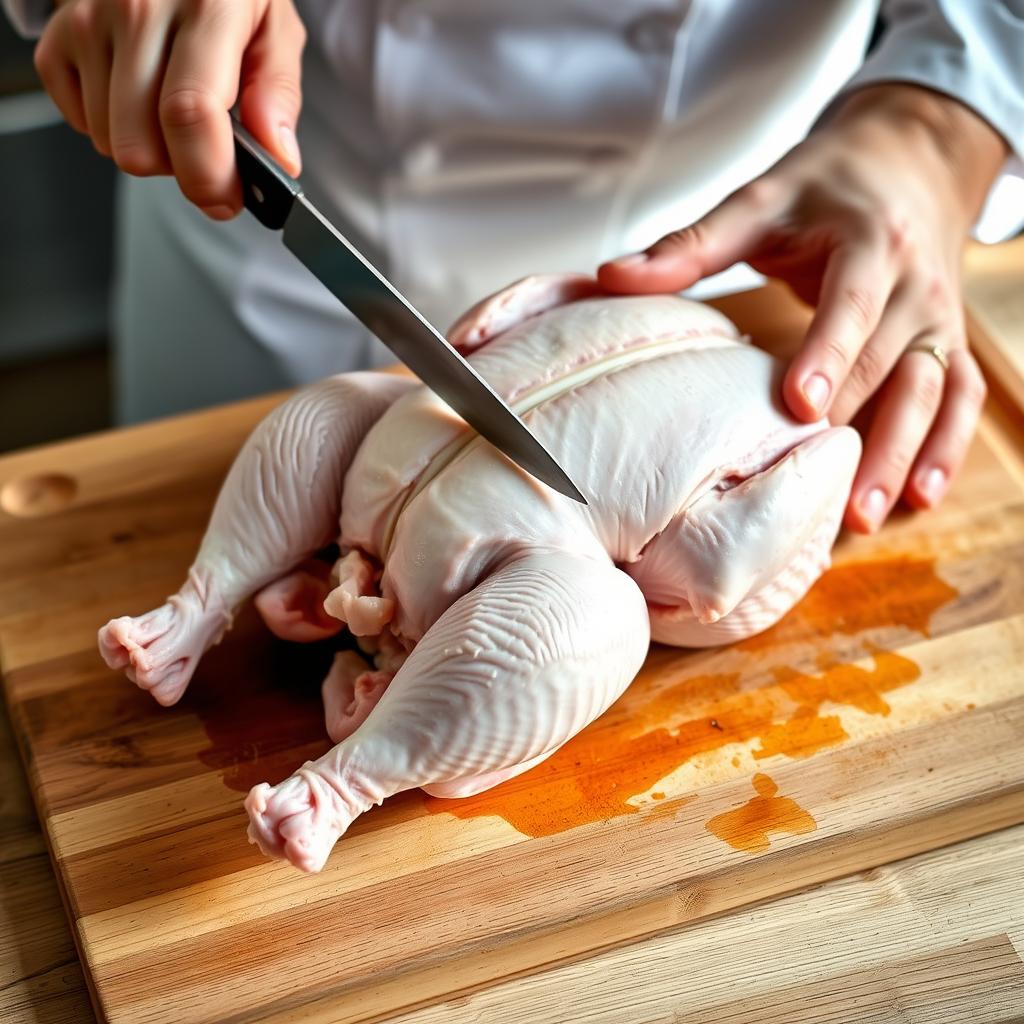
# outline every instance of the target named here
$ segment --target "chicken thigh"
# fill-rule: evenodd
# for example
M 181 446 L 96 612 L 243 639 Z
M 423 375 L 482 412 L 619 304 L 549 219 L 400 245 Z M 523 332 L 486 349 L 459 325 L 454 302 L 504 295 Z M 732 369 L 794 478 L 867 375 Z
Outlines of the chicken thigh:
M 391 794 L 417 786 L 436 796 L 465 797 L 496 785 L 548 757 L 610 705 L 637 675 L 651 639 L 686 646 L 725 643 L 766 629 L 792 607 L 826 567 L 861 449 L 851 428 L 793 422 L 780 405 L 781 364 L 741 339 L 730 322 L 710 308 L 673 296 L 610 297 L 588 277 L 530 278 L 476 306 L 452 328 L 451 339 L 527 422 L 590 500 L 584 508 L 526 475 L 475 434 L 432 392 L 406 379 L 371 373 L 342 375 L 297 393 L 260 424 L 242 449 L 221 490 L 204 540 L 184 586 L 161 607 L 141 617 L 114 619 L 99 632 L 102 656 L 165 705 L 179 700 L 202 653 L 220 638 L 237 606 L 252 594 L 267 625 L 282 638 L 309 642 L 348 628 L 366 656 L 339 652 L 323 685 L 326 725 L 335 747 L 279 784 L 255 786 L 246 800 L 252 842 L 306 871 L 317 871 L 353 819 Z M 311 556 L 335 540 L 342 554 L 333 568 Z

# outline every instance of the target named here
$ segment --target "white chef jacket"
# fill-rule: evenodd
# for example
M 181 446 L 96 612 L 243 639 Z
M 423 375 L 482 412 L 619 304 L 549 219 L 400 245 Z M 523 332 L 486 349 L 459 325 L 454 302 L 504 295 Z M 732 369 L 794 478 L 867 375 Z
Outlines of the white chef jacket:
M 1000 131 L 1019 155 L 1024 151 L 1024 13 L 1018 0 L 755 0 L 296 0 L 309 35 L 303 66 L 304 108 L 298 132 L 307 192 L 352 235 L 431 319 L 444 327 L 476 299 L 529 272 L 585 270 L 693 221 L 798 144 L 836 94 L 874 81 L 918 82 L 958 97 Z M 326 374 L 394 360 L 268 232 L 245 214 L 229 224 L 213 223 L 182 199 L 173 179 L 122 179 L 117 281 L 114 315 L 120 419 L 131 421 L 316 379 Z M 39 33 L 50 4 L 44 0 L 2 0 L 19 28 Z M 863 58 L 880 5 L 889 27 L 866 63 Z

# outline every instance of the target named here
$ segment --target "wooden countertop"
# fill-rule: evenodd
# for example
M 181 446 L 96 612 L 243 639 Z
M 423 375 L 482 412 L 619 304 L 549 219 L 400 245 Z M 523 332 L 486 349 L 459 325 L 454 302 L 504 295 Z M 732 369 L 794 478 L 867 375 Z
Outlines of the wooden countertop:
M 819 1021 L 1008 1022 L 1024 1020 L 1024 908 L 1019 886 L 1024 873 L 1024 829 L 1022 825 L 671 931 L 395 1018 L 405 1024 L 493 1020 L 543 1022 L 585 1018 L 593 1022 L 781 1022 Z M 5 711 L 0 708 L 0 1022 L 87 1022 L 93 1019 L 85 983 Z M 967 297 L 975 343 L 997 373 L 1024 363 L 1024 238 L 1002 247 L 975 250 L 969 255 Z

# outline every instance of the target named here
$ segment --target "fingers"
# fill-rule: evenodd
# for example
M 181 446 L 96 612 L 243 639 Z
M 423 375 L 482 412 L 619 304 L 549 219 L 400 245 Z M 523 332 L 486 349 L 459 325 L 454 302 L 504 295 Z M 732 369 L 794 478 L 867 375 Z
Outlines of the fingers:
M 943 401 L 933 427 L 915 462 L 904 495 L 909 504 L 917 508 L 933 507 L 941 501 L 951 481 L 964 461 L 977 426 L 986 395 L 985 381 L 974 357 L 965 349 L 956 349 L 948 354 L 949 368 Z
M 651 293 L 679 291 L 710 275 L 724 270 L 750 254 L 784 207 L 784 195 L 769 178 L 761 178 L 742 188 L 693 225 L 665 236 L 643 253 L 632 254 L 604 264 L 597 270 L 600 286 L 611 293 Z
M 229 219 L 241 209 L 241 192 L 234 165 L 234 144 L 229 112 L 236 99 L 243 51 L 252 34 L 247 4 L 213 3 L 198 6 L 196 16 L 183 24 L 174 37 L 159 100 L 159 119 L 172 168 L 184 195 L 216 220 Z
M 909 341 L 922 331 L 921 313 L 918 307 L 909 297 L 905 288 L 898 288 L 890 299 L 876 329 L 856 357 L 829 408 L 829 420 L 834 424 L 848 423 L 880 386 L 903 354 Z
M 903 491 L 916 457 L 935 420 L 944 394 L 945 374 L 938 360 L 927 352 L 909 351 L 900 358 L 880 394 L 878 406 L 865 443 L 864 452 L 852 489 L 846 516 L 847 526 L 860 532 L 873 532 L 880 527 Z
M 66 57 L 64 49 L 57 43 L 55 27 L 51 25 L 41 38 L 34 51 L 34 64 L 45 89 L 55 103 L 64 118 L 74 130 L 83 134 L 88 132 L 78 72 Z
M 44 84 L 70 125 L 90 136 L 99 152 L 112 156 L 124 171 L 138 175 L 174 173 L 185 196 L 217 220 L 231 218 L 241 207 L 241 191 L 235 168 L 233 135 L 229 112 L 244 80 L 243 118 L 279 161 L 295 175 L 300 169 L 294 131 L 301 103 L 300 60 L 306 34 L 290 0 L 196 0 L 189 2 L 66 0 L 51 17 L 36 51 L 36 65 Z
M 257 138 L 291 175 L 297 176 L 301 169 L 301 159 L 295 134 L 295 130 L 301 107 L 301 58 L 306 38 L 304 26 L 290 3 L 271 2 L 257 31 L 246 51 L 242 68 L 240 108 L 243 120 Z
M 114 56 L 110 79 L 110 150 L 115 162 L 126 173 L 143 176 L 171 173 L 171 162 L 164 143 L 157 111 L 158 100 L 167 57 L 166 50 L 169 9 L 165 6 L 139 4 L 136 18 L 116 25 L 114 32 Z
M 96 149 L 105 156 L 110 156 L 109 121 L 109 108 L 111 61 L 111 52 L 105 31 L 101 39 L 82 41 L 77 51 L 77 65 L 81 87 L 87 130 Z
M 872 372 L 871 360 L 884 363 L 883 353 L 874 348 L 871 354 L 864 353 L 865 344 L 877 329 L 896 280 L 896 269 L 885 247 L 869 235 L 863 234 L 831 252 L 824 271 L 817 308 L 800 352 L 794 359 L 784 379 L 783 392 L 788 408 L 800 419 L 811 421 L 826 415 L 860 357 L 869 361 L 861 368 Z M 884 373 L 874 379 L 874 388 L 882 380 Z

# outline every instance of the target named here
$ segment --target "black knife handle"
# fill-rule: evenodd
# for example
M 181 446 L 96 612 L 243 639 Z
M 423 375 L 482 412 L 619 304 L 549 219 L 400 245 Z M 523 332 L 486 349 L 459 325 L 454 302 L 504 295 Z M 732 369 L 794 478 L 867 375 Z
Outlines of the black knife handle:
M 297 180 L 288 175 L 244 127 L 236 116 L 232 114 L 237 169 L 241 180 L 244 205 L 265 226 L 275 230 L 283 227 L 288 217 L 295 199 L 302 193 L 302 187 Z

